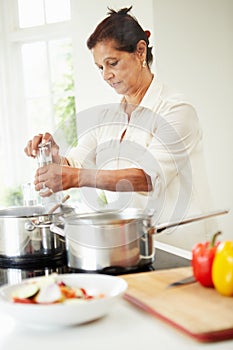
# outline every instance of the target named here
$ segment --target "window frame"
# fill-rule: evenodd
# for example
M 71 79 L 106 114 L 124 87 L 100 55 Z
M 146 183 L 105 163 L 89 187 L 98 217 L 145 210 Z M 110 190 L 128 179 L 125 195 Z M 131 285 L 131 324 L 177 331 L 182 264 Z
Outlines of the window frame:
M 69 38 L 73 41 L 72 17 L 69 21 L 47 24 L 40 26 L 25 28 L 18 28 L 18 7 L 17 0 L 0 0 L 0 12 L 2 14 L 0 29 L 0 73 L 2 78 L 0 80 L 0 108 L 2 129 L 1 134 L 1 144 L 5 146 L 0 148 L 4 151 L 4 159 L 2 154 L 0 154 L 0 161 L 4 160 L 4 167 L 8 169 L 3 179 L 10 187 L 22 182 L 22 166 L 27 166 L 28 159 L 23 156 L 23 149 L 22 152 L 22 157 L 18 157 L 15 153 L 19 145 L 25 144 L 26 134 L 22 129 L 22 123 L 27 127 L 22 119 L 17 117 L 18 115 L 22 116 L 26 115 L 25 97 L 23 87 L 23 67 L 21 53 L 21 46 L 26 43 L 41 41 L 48 43 L 49 40 L 53 40 L 65 38 Z

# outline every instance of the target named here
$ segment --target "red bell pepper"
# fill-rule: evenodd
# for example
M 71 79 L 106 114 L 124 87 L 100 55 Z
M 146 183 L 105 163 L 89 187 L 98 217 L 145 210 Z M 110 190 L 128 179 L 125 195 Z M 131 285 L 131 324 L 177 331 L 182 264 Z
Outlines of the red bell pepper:
M 218 232 L 214 234 L 211 241 L 209 243 L 209 241 L 202 243 L 197 243 L 192 249 L 192 262 L 193 274 L 195 278 L 199 283 L 205 287 L 214 287 L 214 284 L 212 278 L 212 266 L 216 252 L 216 250 L 220 242 L 216 242 L 216 240 L 217 236 L 221 233 L 219 230 Z

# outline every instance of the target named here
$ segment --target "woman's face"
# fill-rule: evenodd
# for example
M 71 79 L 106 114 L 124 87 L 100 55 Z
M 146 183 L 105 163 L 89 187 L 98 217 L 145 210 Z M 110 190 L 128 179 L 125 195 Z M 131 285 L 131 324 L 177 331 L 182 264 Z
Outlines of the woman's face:
M 137 92 L 138 89 L 140 89 L 142 82 L 143 69 L 142 66 L 143 57 L 138 52 L 130 53 L 123 51 L 116 50 L 114 44 L 115 42 L 112 40 L 98 43 L 92 50 L 93 55 L 95 63 L 100 70 L 102 74 L 103 78 L 118 94 L 127 95 L 131 95 Z

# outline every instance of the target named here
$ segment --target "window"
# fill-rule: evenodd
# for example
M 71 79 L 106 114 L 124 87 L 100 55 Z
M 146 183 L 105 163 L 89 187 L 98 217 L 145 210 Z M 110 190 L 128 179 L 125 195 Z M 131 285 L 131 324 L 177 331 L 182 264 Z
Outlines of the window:
M 69 20 L 71 19 L 70 6 L 70 0 L 18 0 L 18 22 L 20 28 L 24 28 L 38 26 L 51 23 L 55 23 Z
M 72 41 L 69 39 L 65 39 L 43 41 L 39 41 L 31 43 L 23 44 L 21 49 L 24 86 L 24 95 L 27 114 L 27 119 L 28 131 L 30 135 L 34 135 L 39 130 L 41 125 L 46 125 L 49 131 L 54 129 L 64 117 L 68 117 L 66 108 L 69 104 L 69 99 L 71 99 L 74 105 L 73 75 L 72 50 Z M 76 113 L 73 107 L 72 114 Z
M 0 206 L 21 204 L 22 199 L 21 190 L 21 184 L 33 180 L 36 165 L 34 160 L 24 156 L 23 149 L 27 140 L 39 132 L 48 131 L 66 140 L 66 144 L 74 145 L 76 141 L 75 97 L 74 88 L 73 42 L 72 37 L 70 0 L 0 0 L 0 20 L 1 24 L 0 33 L 0 73 L 2 77 L 0 84 L 0 112 L 1 122 L 4 127 L 1 130 L 1 140 L 0 161 L 2 165 L 0 172 L 0 181 L 2 185 L 0 191 Z

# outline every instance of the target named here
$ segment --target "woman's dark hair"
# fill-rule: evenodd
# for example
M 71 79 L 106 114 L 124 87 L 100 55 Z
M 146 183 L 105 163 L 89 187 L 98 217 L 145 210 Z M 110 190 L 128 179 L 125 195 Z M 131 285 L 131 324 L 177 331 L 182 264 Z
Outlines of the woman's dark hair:
M 131 53 L 135 52 L 137 44 L 140 40 L 144 40 L 147 45 L 147 55 L 146 60 L 148 65 L 152 65 L 151 64 L 153 60 L 152 49 L 149 45 L 149 39 L 150 31 L 144 31 L 138 22 L 136 18 L 128 14 L 132 8 L 132 7 L 120 9 L 119 11 L 112 10 L 114 9 L 109 9 L 108 16 L 104 20 L 99 23 L 94 31 L 90 36 L 87 41 L 87 46 L 90 50 L 95 47 L 97 43 L 107 40 L 114 40 L 117 45 L 116 49 L 120 51 L 125 51 Z

